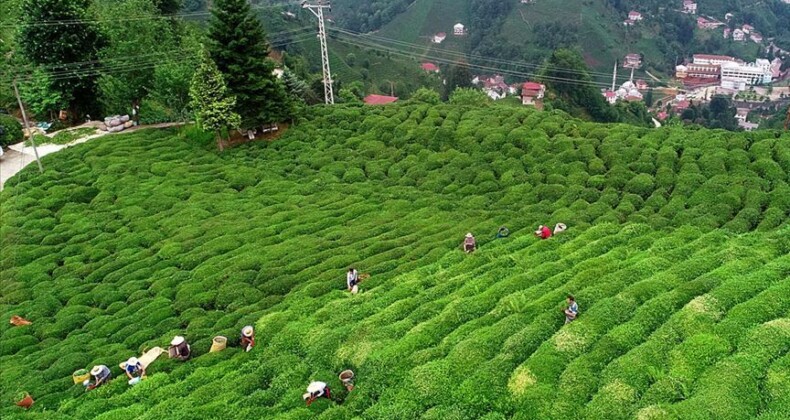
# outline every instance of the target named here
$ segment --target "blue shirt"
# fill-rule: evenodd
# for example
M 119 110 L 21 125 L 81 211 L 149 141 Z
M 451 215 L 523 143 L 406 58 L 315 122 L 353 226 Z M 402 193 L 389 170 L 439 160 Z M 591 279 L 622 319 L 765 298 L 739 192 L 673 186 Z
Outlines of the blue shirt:
M 94 375 L 97 381 L 104 380 L 110 377 L 111 372 L 110 371 L 108 367 L 104 365 L 100 365 L 100 371 L 98 375 Z
M 568 310 L 575 314 L 579 313 L 578 312 L 578 306 L 576 302 L 575 301 L 569 306 Z
M 127 364 L 125 369 L 129 374 L 133 374 L 136 372 L 140 371 L 142 368 L 142 366 L 140 362 L 136 363 L 138 364 L 133 365 Z

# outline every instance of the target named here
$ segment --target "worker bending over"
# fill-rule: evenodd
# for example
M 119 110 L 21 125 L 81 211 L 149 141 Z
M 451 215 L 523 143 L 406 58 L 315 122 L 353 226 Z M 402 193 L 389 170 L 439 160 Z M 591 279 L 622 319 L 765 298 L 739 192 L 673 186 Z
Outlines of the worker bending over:
M 109 368 L 105 365 L 96 365 L 91 369 L 90 373 L 94 378 L 94 383 L 87 386 L 87 390 L 91 390 L 96 388 L 108 382 L 111 377 L 111 372 Z
M 240 339 L 241 347 L 247 352 L 249 352 L 255 344 L 254 335 L 254 330 L 252 326 L 245 326 L 242 330 Z
M 568 294 L 567 299 L 568 308 L 564 312 L 566 318 L 565 323 L 566 325 L 576 319 L 579 310 L 576 302 L 574 296 Z
M 128 378 L 132 381 L 138 378 L 142 378 L 145 374 L 145 368 L 139 360 L 135 357 L 130 357 L 127 361 L 125 366 L 124 371 Z
M 306 403 L 307 407 L 315 400 L 322 397 L 329 399 L 331 399 L 330 390 L 326 383 L 317 381 L 312 381 L 307 388 L 307 393 L 303 394 L 303 399 Z
M 552 231 L 546 226 L 542 225 L 541 224 L 535 232 L 534 232 L 536 236 L 540 238 L 541 239 L 547 239 L 551 237 L 552 235 Z
M 467 233 L 463 242 L 462 245 L 463 248 L 466 253 L 470 253 L 476 250 L 476 242 L 474 237 L 471 232 Z
M 189 359 L 191 352 L 191 348 L 183 336 L 177 336 L 171 341 L 171 345 L 168 350 L 171 358 L 176 358 L 183 361 Z
M 351 267 L 350 267 L 347 272 L 347 285 L 348 291 L 352 292 L 354 291 L 354 287 L 358 285 L 359 281 L 359 277 L 358 272 L 355 268 Z

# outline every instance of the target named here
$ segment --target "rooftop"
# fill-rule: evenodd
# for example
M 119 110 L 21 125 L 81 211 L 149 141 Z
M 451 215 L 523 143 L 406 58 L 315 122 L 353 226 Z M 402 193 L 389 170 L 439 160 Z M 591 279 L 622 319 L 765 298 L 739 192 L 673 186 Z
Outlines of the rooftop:
M 398 100 L 398 98 L 393 96 L 379 95 L 375 94 L 371 94 L 364 98 L 364 103 L 370 105 L 382 105 L 392 103 Z

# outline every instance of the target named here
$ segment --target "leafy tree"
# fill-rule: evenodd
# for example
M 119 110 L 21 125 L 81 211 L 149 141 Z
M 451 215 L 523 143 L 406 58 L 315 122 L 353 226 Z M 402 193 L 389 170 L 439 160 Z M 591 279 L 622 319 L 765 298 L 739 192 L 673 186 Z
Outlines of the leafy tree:
M 440 103 L 441 101 L 439 93 L 432 89 L 426 88 L 420 88 L 411 96 L 411 100 L 415 101 L 434 105 Z
M 219 150 L 223 150 L 221 132 L 229 127 L 238 127 L 240 123 L 240 116 L 233 111 L 236 104 L 236 98 L 228 95 L 228 91 L 222 74 L 214 63 L 206 49 L 202 48 L 200 52 L 200 64 L 193 77 L 190 87 L 189 94 L 191 101 L 191 107 L 195 110 L 196 122 L 204 130 L 214 132 Z
M 50 119 L 54 118 L 53 114 L 65 105 L 60 92 L 54 89 L 52 78 L 48 73 L 40 69 L 33 70 L 30 79 L 19 84 L 20 95 L 28 110 L 31 114 L 36 116 Z
M 457 88 L 451 93 L 449 100 L 450 103 L 456 105 L 484 106 L 491 102 L 491 100 L 483 91 L 472 88 Z
M 548 88 L 556 93 L 558 97 L 576 110 L 584 110 L 593 120 L 601 122 L 613 122 L 618 120 L 617 114 L 609 105 L 592 82 L 588 69 L 582 58 L 577 52 L 566 49 L 560 49 L 553 53 L 541 71 L 541 78 Z M 578 113 L 568 109 L 569 112 Z
M 33 64 L 44 67 L 50 74 L 59 76 L 52 79 L 52 87 L 76 114 L 80 115 L 94 111 L 96 107 L 96 89 L 95 62 L 102 40 L 96 25 L 91 22 L 92 16 L 88 15 L 89 0 L 24 0 L 21 8 L 27 12 L 22 14 L 20 28 L 17 37 L 21 51 Z M 41 21 L 80 21 L 54 25 L 41 25 Z
M 444 97 L 447 98 L 458 88 L 469 88 L 473 86 L 472 81 L 472 75 L 467 65 L 463 63 L 459 63 L 450 67 L 448 71 L 447 81 L 445 87 Z
M 244 0 L 216 0 L 213 4 L 208 35 L 211 41 L 210 46 L 211 55 L 220 71 L 225 75 L 229 92 L 237 98 L 236 111 L 241 116 L 243 128 L 279 121 L 287 117 L 286 97 L 284 87 L 273 74 L 274 63 L 267 58 L 269 47 L 261 23 L 253 13 L 248 2 Z

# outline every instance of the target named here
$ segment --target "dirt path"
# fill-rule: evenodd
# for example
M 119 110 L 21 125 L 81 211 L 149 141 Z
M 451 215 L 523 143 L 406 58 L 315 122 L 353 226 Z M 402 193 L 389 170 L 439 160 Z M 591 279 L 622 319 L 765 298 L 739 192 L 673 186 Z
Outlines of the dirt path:
M 0 190 L 2 190 L 7 180 L 11 178 L 29 164 L 35 162 L 35 153 L 32 147 L 25 146 L 24 142 L 9 146 L 2 157 L 0 157 Z M 64 145 L 48 144 L 38 145 L 37 149 L 40 157 L 59 151 L 65 148 L 69 147 L 111 134 L 119 134 L 102 131 L 73 141 Z M 127 129 L 120 133 L 123 133 L 151 128 L 165 128 L 182 125 L 185 123 L 161 123 L 163 124 L 146 125 L 138 126 Z M 92 127 L 95 122 L 92 122 L 74 128 Z
M 662 80 L 661 80 L 652 74 L 648 71 L 646 69 L 645 73 L 654 80 L 658 82 L 662 83 Z

